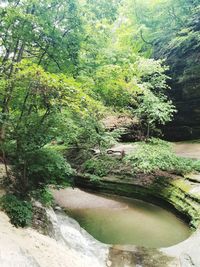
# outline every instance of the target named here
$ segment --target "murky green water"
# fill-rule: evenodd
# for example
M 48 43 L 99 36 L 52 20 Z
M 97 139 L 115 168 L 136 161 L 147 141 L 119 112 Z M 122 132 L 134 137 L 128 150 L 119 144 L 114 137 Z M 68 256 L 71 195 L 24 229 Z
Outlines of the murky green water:
M 131 244 L 154 248 L 171 246 L 184 240 L 190 236 L 191 232 L 188 226 L 181 220 L 172 213 L 160 207 L 142 201 L 123 198 L 117 198 L 119 197 L 113 199 L 118 202 L 119 205 L 115 207 L 99 207 L 72 209 L 69 214 L 79 222 L 82 227 L 98 240 L 104 243 L 111 244 Z

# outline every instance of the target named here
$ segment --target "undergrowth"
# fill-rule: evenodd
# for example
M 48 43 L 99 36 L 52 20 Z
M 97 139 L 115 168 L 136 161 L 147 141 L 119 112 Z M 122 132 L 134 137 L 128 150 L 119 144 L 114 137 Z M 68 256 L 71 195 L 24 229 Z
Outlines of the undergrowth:
M 5 194 L 1 199 L 1 206 L 2 208 L 6 213 L 9 216 L 11 223 L 17 227 L 24 227 L 31 224 L 32 218 L 32 206 L 30 202 L 28 201 L 23 200 L 12 194 Z
M 102 177 L 107 175 L 110 173 L 119 166 L 119 164 L 120 160 L 115 158 L 108 155 L 100 155 L 97 157 L 95 157 L 86 161 L 83 165 L 82 168 L 84 173 L 85 172 L 94 175 L 94 177 L 99 176 L 97 177 Z
M 137 150 L 130 154 L 125 157 L 124 161 L 132 166 L 132 171 L 136 173 L 143 173 L 147 174 L 152 173 L 159 170 L 171 172 L 178 175 L 184 175 L 190 173 L 194 171 L 200 171 L 200 160 L 195 160 L 184 158 L 178 156 L 173 152 L 172 145 L 165 141 L 158 139 L 153 138 L 146 142 L 141 142 L 138 146 Z
M 45 188 L 38 189 L 31 192 L 31 196 L 35 199 L 36 199 L 41 202 L 44 206 L 49 207 L 53 206 L 54 200 L 53 196 L 49 188 L 47 187 L 43 187 Z

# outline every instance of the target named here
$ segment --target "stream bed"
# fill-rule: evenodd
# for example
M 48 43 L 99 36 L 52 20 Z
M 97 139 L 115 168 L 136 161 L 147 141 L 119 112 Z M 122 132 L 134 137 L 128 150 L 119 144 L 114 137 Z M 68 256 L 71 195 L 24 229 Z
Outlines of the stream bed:
M 126 198 L 122 197 L 98 195 L 86 192 L 76 189 L 74 190 L 69 188 L 67 189 L 58 191 L 54 191 L 54 196 L 58 204 L 64 208 L 66 208 L 69 215 L 79 222 L 80 225 L 89 233 L 98 240 L 107 244 L 119 244 L 123 245 L 128 244 L 153 248 L 168 247 L 176 244 L 190 237 L 191 231 L 187 224 L 176 216 L 175 214 L 155 205 L 139 200 Z

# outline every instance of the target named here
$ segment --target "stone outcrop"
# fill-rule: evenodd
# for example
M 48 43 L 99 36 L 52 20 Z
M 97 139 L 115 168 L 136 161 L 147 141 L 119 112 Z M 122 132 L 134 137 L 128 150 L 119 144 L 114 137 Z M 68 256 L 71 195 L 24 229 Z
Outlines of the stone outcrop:
M 103 119 L 102 122 L 106 130 L 109 131 L 119 130 L 121 132 L 120 136 L 120 140 L 126 142 L 132 141 L 136 141 L 144 139 L 143 130 L 137 118 L 129 115 L 110 115 Z
M 200 77 L 199 72 L 200 68 L 200 64 L 199 34 L 200 25 L 199 16 L 197 15 L 187 26 L 186 30 L 178 33 L 173 41 L 167 45 L 161 42 L 156 45 L 155 58 L 162 58 L 166 59 L 166 63 L 170 69 L 168 74 L 171 78 L 169 84 L 172 88 L 169 94 L 175 105 L 178 111 L 172 123 L 168 124 L 165 128 L 165 136 L 170 140 L 177 141 L 179 140 L 200 139 Z

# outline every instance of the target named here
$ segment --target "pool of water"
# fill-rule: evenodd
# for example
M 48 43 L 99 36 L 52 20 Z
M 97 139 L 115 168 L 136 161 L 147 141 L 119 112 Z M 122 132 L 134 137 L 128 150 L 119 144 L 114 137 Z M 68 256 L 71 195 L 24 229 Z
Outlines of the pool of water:
M 80 198 L 78 192 L 72 192 L 65 195 L 65 199 L 63 203 L 58 203 L 67 208 L 68 208 L 70 216 L 77 220 L 84 229 L 99 241 L 108 244 L 133 244 L 139 246 L 152 247 L 150 248 L 167 247 L 176 244 L 186 239 L 190 236 L 191 232 L 187 224 L 170 212 L 160 207 L 143 201 L 119 197 L 113 197 L 94 195 L 96 194 L 81 193 Z M 59 200 L 59 195 L 57 195 L 57 200 Z

